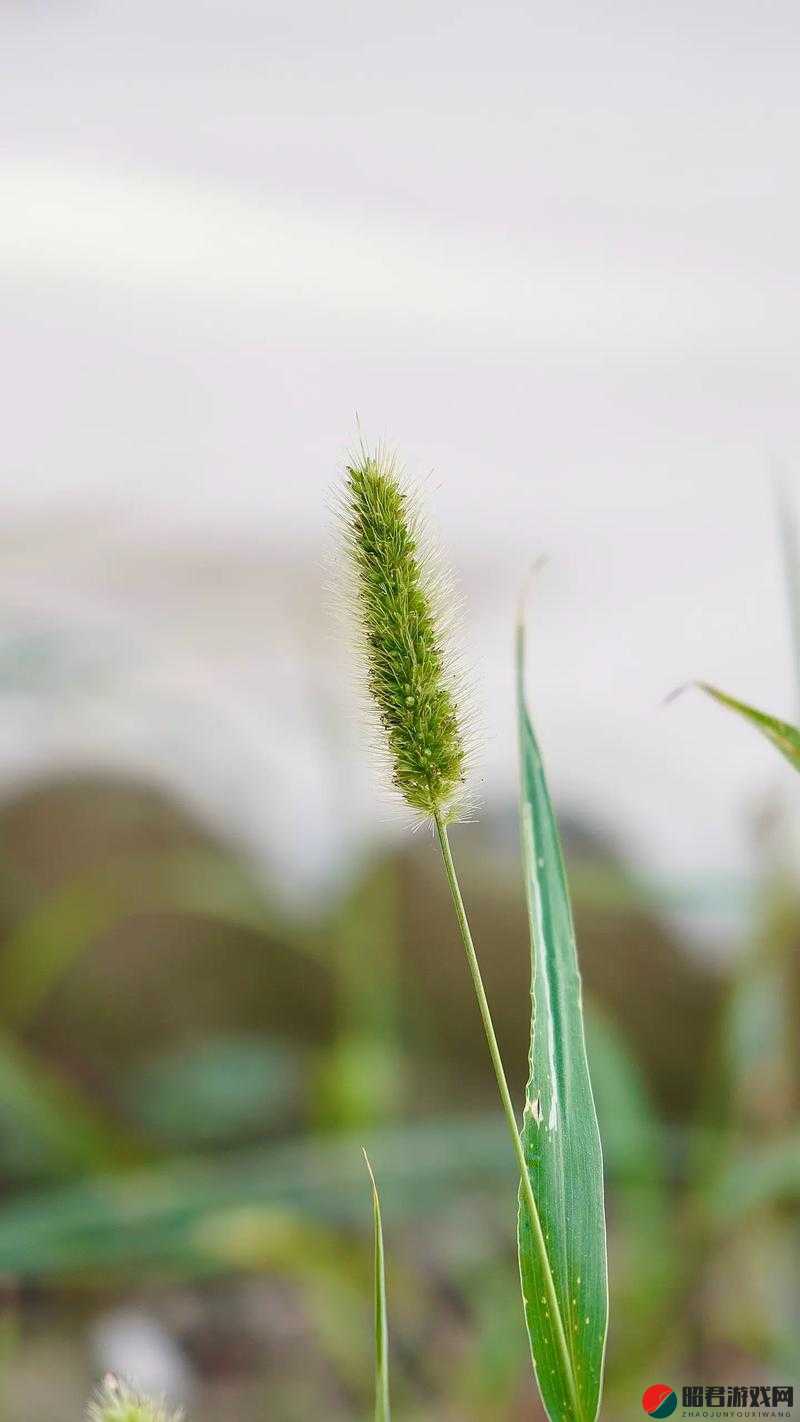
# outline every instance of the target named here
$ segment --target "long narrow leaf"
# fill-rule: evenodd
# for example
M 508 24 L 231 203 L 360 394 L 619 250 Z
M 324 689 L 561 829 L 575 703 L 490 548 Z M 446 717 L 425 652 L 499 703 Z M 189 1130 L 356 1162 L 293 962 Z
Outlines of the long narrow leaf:
M 520 1270 L 527 1326 L 538 1383 L 550 1422 L 595 1422 L 600 1404 L 608 1314 L 608 1300 L 602 1154 L 585 1048 L 581 991 L 571 910 L 559 835 L 537 744 L 527 710 L 523 685 L 524 639 L 520 629 L 518 643 L 518 705 L 520 738 L 522 845 L 530 921 L 532 958 L 532 1015 L 529 1075 L 523 1123 L 523 1144 L 540 1221 L 543 1251 L 521 1198 L 518 1237 Z
M 762 733 L 796 769 L 800 769 L 800 730 L 791 724 L 775 718 L 735 698 L 707 683 L 700 682 L 697 686 L 723 706 L 734 711 L 759 729 Z
M 389 1387 L 388 1318 L 386 1291 L 384 1248 L 380 1204 L 376 1182 L 368 1156 L 364 1150 L 364 1155 L 372 1187 L 374 1227 L 375 1265 L 375 1422 L 391 1422 Z

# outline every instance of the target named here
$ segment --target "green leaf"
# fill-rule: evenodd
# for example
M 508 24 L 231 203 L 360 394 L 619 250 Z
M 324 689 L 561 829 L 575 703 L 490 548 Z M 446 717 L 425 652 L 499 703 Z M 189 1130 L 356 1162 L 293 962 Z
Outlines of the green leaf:
M 253 1267 L 262 1267 L 258 1223 L 262 1216 L 268 1233 L 278 1217 L 353 1229 L 363 1216 L 363 1168 L 358 1155 L 363 1136 L 353 1136 L 308 1138 L 206 1158 L 180 1159 L 124 1174 L 91 1176 L 75 1184 L 26 1193 L 0 1204 L 0 1274 L 32 1279 L 91 1275 L 141 1277 L 150 1271 L 203 1274 L 245 1267 L 245 1237 L 254 1239 Z M 448 1208 L 455 1195 L 478 1191 L 494 1196 L 499 1181 L 507 1177 L 504 1124 L 494 1113 L 474 1119 L 440 1118 L 369 1133 L 369 1151 L 381 1175 L 384 1213 L 398 1219 L 429 1217 Z
M 67 1176 L 93 1169 L 112 1169 L 141 1160 L 143 1152 L 135 1141 L 129 1139 L 103 1111 L 24 1046 L 0 1030 L 0 1162 L 5 1173 L 21 1177 Z
M 722 705 L 734 711 L 759 729 L 766 737 L 795 768 L 800 770 L 800 730 L 791 724 L 773 717 L 733 697 L 709 684 L 700 682 L 698 687 Z
M 158 1054 L 132 1070 L 123 1085 L 122 1097 L 133 1118 L 164 1143 L 182 1147 L 229 1143 L 282 1126 L 296 1107 L 301 1085 L 301 1056 L 293 1046 L 279 1039 L 243 1034 L 208 1036 L 202 1042 Z
M 526 1320 L 537 1379 L 550 1422 L 594 1422 L 600 1406 L 608 1316 L 608 1300 L 602 1152 L 586 1056 L 580 981 L 570 903 L 559 836 L 537 744 L 527 710 L 523 686 L 524 640 L 521 629 L 518 638 L 518 704 L 521 764 L 521 831 L 532 946 L 532 1018 L 528 1084 L 521 1136 L 541 1226 L 541 1238 L 520 1198 L 518 1237 L 520 1269 Z
M 364 1156 L 372 1186 L 375 1252 L 375 1422 L 390 1422 L 388 1331 L 388 1316 L 386 1294 L 384 1248 L 379 1197 L 374 1176 L 366 1150 Z
M 750 1147 L 739 1152 L 720 1174 L 709 1194 L 709 1208 L 718 1222 L 727 1227 L 740 1223 L 757 1210 L 785 1205 L 795 1206 L 800 1198 L 800 1133 L 794 1132 L 785 1138 L 754 1149 Z

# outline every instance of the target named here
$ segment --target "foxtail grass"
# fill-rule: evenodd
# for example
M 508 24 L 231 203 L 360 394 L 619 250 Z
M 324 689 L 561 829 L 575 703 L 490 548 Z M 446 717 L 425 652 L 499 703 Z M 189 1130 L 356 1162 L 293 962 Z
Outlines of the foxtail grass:
M 565 1332 L 536 1200 L 449 840 L 448 829 L 467 801 L 467 714 L 460 698 L 459 680 L 450 653 L 449 581 L 429 547 L 416 501 L 394 459 L 383 449 L 371 452 L 363 446 L 346 468 L 339 502 L 344 544 L 353 584 L 353 600 L 367 688 L 382 737 L 392 785 L 415 815 L 431 823 L 437 838 L 519 1176 L 522 1203 L 541 1264 L 541 1277 L 548 1317 L 553 1319 L 559 1368 L 564 1376 L 568 1410 L 558 1422 L 583 1422 L 584 1416 L 577 1393 L 570 1344 Z
M 457 817 L 464 804 L 467 774 L 467 740 L 460 696 L 459 676 L 449 642 L 449 579 L 436 559 L 416 501 L 390 455 L 382 449 L 373 454 L 362 449 L 360 456 L 347 466 L 339 507 L 351 582 L 353 611 L 366 677 L 367 700 L 377 720 L 377 747 L 386 762 L 392 786 L 416 816 L 446 823 Z

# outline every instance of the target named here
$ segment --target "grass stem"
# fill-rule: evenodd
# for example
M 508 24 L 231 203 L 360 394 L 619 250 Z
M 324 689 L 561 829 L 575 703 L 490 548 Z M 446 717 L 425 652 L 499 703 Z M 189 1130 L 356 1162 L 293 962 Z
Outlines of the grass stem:
M 532 1227 L 536 1247 L 540 1257 L 545 1288 L 551 1313 L 575 1419 L 580 1422 L 581 1414 L 572 1361 L 551 1270 L 540 1219 L 525 1157 L 523 1144 L 508 1086 L 504 1067 L 452 855 L 446 825 L 438 812 L 433 817 L 461 936 L 497 1083 L 502 1107 L 511 1136 L 521 1180 L 522 1193 Z

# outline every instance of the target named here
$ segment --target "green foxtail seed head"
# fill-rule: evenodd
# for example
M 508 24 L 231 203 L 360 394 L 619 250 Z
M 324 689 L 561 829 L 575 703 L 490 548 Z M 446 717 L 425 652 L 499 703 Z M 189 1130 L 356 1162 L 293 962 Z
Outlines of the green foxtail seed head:
M 126 1385 L 110 1374 L 105 1379 L 97 1397 L 90 1405 L 88 1415 L 88 1422 L 181 1422 L 182 1413 L 172 1413 L 129 1390 Z
M 429 551 L 412 500 L 392 459 L 381 449 L 372 454 L 363 448 L 346 469 L 342 505 L 347 550 L 354 574 L 356 613 L 367 670 L 367 690 L 377 713 L 391 768 L 392 783 L 411 809 L 427 818 L 437 814 L 446 820 L 453 818 L 463 800 L 466 774 L 466 752 L 453 672 L 446 651 L 446 629 L 439 601 L 442 579 L 432 575 Z

